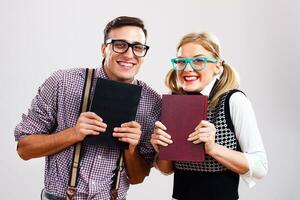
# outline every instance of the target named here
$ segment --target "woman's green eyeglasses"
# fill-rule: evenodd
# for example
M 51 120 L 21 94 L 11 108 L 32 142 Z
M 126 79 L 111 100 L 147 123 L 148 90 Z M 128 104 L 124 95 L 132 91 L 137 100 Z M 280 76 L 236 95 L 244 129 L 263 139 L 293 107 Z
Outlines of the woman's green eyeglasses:
M 206 64 L 207 62 L 214 63 L 218 62 L 218 60 L 214 58 L 210 58 L 203 56 L 196 56 L 198 57 L 190 58 L 175 58 L 171 59 L 172 64 L 174 69 L 177 71 L 181 71 L 185 69 L 188 63 L 194 70 L 196 70 L 200 71 L 205 69 L 206 68 Z

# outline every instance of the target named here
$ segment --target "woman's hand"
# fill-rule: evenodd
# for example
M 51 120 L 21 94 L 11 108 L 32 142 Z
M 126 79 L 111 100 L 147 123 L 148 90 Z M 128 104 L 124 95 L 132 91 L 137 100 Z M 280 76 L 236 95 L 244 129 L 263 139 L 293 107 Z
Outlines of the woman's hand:
M 194 132 L 189 135 L 187 140 L 193 142 L 194 144 L 198 144 L 202 142 L 205 143 L 205 152 L 208 153 L 213 149 L 215 143 L 215 139 L 216 129 L 214 125 L 208 121 L 204 120 L 202 120 L 197 127 L 196 127 Z
M 168 145 L 173 143 L 172 139 L 171 141 L 171 136 L 165 132 L 167 129 L 160 121 L 156 121 L 155 124 L 155 128 L 153 134 L 151 135 L 151 139 L 150 141 L 156 152 L 160 151 L 159 150 L 159 146 L 168 146 Z

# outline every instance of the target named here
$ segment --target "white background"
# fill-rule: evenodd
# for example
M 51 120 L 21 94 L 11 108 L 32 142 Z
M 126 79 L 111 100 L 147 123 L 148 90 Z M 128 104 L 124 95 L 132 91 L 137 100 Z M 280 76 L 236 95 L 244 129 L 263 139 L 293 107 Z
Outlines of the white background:
M 0 88 L 1 94 L 0 117 L 0 183 L 1 199 L 17 200 L 21 199 L 30 200 L 39 199 L 39 193 L 43 186 L 44 158 L 24 161 L 18 157 L 13 134 L 15 125 L 21 120 L 21 113 L 26 112 L 39 86 L 51 73 L 60 68 L 83 67 L 98 67 L 101 61 L 100 45 L 103 40 L 103 29 L 107 22 L 120 15 L 138 16 L 144 20 L 149 32 L 148 43 L 151 47 L 138 77 L 145 81 L 160 93 L 168 92 L 163 83 L 164 76 L 170 67 L 169 59 L 174 56 L 177 43 L 184 34 L 194 31 L 211 31 L 219 37 L 223 52 L 223 58 L 239 72 L 241 80 L 241 87 L 252 102 L 267 152 L 269 163 L 269 174 L 252 189 L 247 188 L 245 183 L 241 180 L 240 189 L 240 197 L 244 200 L 262 199 L 267 200 L 299 200 L 300 165 L 299 146 L 299 85 L 300 11 L 300 2 L 295 0 L 254 0 L 250 1 L 232 0 L 221 1 L 213 0 L 157 1 L 127 0 L 122 1 L 78 0 L 0 0 Z M 128 200 L 170 199 L 172 191 L 172 176 L 165 177 L 153 169 L 143 184 L 131 187 L 128 194 Z

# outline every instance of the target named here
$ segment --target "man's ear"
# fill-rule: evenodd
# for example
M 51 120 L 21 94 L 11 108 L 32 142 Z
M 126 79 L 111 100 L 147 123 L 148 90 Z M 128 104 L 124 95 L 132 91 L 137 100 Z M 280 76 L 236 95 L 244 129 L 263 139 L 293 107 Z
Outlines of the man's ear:
M 102 57 L 105 58 L 106 56 L 106 51 L 107 45 L 103 43 L 101 45 L 101 49 Z

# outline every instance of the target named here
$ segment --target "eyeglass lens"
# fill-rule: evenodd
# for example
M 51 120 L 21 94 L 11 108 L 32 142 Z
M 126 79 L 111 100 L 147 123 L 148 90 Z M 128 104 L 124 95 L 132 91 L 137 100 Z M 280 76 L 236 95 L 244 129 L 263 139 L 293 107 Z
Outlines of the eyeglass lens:
M 134 54 L 135 55 L 141 57 L 145 56 L 145 55 L 147 51 L 147 46 L 142 44 L 134 43 L 136 44 L 131 44 L 125 41 L 119 40 L 113 40 L 112 43 L 113 51 L 115 51 L 117 53 L 124 53 L 129 49 L 127 48 L 131 47 Z
M 179 58 L 174 60 L 174 68 L 175 66 L 177 70 L 183 70 L 186 66 L 187 64 L 191 64 L 194 69 L 203 69 L 205 67 L 206 61 L 202 58 L 197 58 L 189 59 Z

